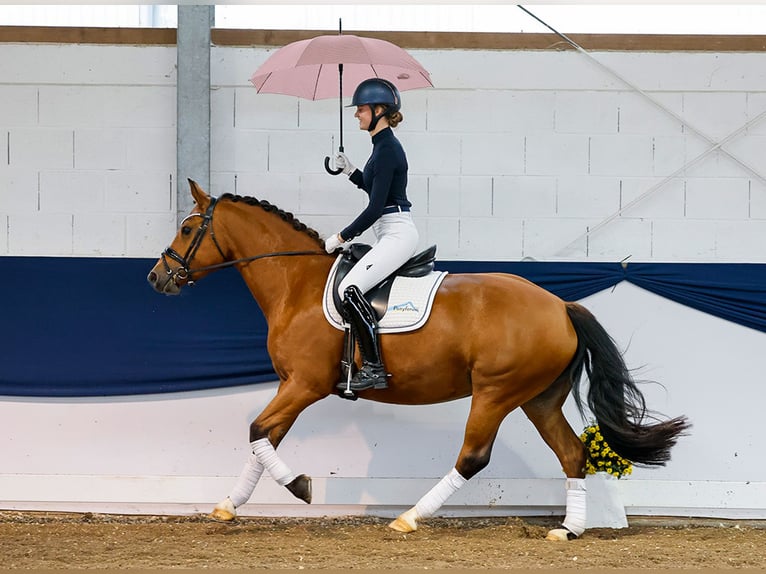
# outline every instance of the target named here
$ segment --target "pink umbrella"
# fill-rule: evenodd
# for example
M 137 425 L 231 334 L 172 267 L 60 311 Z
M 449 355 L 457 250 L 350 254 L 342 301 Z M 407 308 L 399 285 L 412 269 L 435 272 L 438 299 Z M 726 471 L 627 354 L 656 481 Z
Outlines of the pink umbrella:
M 262 64 L 250 79 L 259 93 L 272 93 L 290 95 L 315 100 L 338 96 L 340 112 L 340 142 L 339 151 L 343 152 L 342 97 L 351 95 L 358 84 L 367 78 L 376 77 L 392 81 L 400 91 L 433 86 L 428 72 L 402 48 L 384 40 L 340 34 L 326 35 L 294 42 L 279 49 Z M 329 158 L 325 158 L 325 169 L 336 176 L 340 171 L 329 168 Z M 344 87 L 344 73 L 347 81 Z

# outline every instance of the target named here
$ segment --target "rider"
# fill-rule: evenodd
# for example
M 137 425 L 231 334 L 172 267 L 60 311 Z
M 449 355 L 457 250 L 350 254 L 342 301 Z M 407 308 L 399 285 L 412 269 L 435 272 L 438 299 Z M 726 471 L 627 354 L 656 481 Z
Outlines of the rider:
M 375 312 L 363 295 L 406 262 L 415 252 L 420 237 L 410 214 L 411 204 L 406 194 L 408 164 L 404 150 L 392 130 L 404 119 L 400 111 L 401 101 L 399 91 L 393 83 L 379 78 L 371 78 L 360 83 L 353 94 L 351 106 L 356 106 L 354 117 L 358 119 L 360 129 L 369 131 L 373 146 L 372 153 L 362 172 L 355 168 L 344 153 L 339 152 L 335 157 L 335 166 L 349 176 L 349 180 L 369 195 L 369 204 L 345 229 L 325 239 L 325 248 L 329 254 L 371 227 L 377 240 L 370 251 L 365 254 L 340 283 L 338 292 L 343 299 L 343 312 L 357 336 L 362 357 L 362 367 L 351 380 L 350 388 L 355 391 L 387 388 L 387 374 L 382 361 L 378 337 L 378 326 Z M 344 389 L 347 383 L 341 382 L 337 386 Z

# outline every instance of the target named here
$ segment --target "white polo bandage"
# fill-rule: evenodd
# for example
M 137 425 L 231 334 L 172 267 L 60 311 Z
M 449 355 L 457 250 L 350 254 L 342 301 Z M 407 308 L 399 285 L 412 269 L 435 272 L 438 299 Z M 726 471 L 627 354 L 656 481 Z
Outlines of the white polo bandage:
M 563 526 L 578 537 L 585 531 L 587 506 L 586 508 L 586 484 L 585 479 L 577 478 L 567 478 L 566 483 L 566 516 L 563 522 Z
M 278 484 L 285 486 L 294 480 L 295 476 L 286 464 L 280 459 L 268 438 L 262 438 L 251 443 L 253 453 Z
M 427 518 L 433 515 L 444 503 L 447 499 L 465 484 L 467 480 L 461 476 L 454 467 L 441 481 L 419 500 L 415 506 L 416 513 L 418 518 Z
M 251 454 L 248 459 L 238 479 L 233 488 L 229 497 L 235 508 L 236 508 L 247 502 L 250 498 L 264 470 L 264 466 L 258 461 L 256 454 Z

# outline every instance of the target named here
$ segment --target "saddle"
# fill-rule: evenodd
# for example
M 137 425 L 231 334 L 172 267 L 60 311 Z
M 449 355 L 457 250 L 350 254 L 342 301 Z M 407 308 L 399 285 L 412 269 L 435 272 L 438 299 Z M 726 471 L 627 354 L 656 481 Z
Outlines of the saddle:
M 378 320 L 386 313 L 390 291 L 394 280 L 397 276 L 414 278 L 426 276 L 434 270 L 436 254 L 436 244 L 413 256 L 392 274 L 365 294 L 365 297 L 375 312 Z M 342 309 L 342 301 L 338 291 L 338 286 L 342 280 L 359 260 L 372 248 L 369 244 L 353 243 L 344 252 L 338 265 L 332 288 L 333 301 L 336 309 Z

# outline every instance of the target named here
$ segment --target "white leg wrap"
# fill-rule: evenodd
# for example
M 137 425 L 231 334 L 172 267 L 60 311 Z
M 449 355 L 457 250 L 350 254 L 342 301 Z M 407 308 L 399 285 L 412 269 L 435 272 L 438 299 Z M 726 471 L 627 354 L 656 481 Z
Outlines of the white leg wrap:
M 433 515 L 444 503 L 448 498 L 468 481 L 460 475 L 457 470 L 453 468 L 440 482 L 418 501 L 414 508 L 418 519 L 427 518 Z
M 248 459 L 238 479 L 233 488 L 229 497 L 235 508 L 240 506 L 249 500 L 264 470 L 264 466 L 259 462 L 255 454 L 251 454 Z
M 567 498 L 566 499 L 566 515 L 563 526 L 575 535 L 579 536 L 585 531 L 586 519 L 586 486 L 585 479 L 573 478 L 567 478 L 566 483 Z
M 294 480 L 295 476 L 286 464 L 280 459 L 268 438 L 262 438 L 251 443 L 253 453 L 278 484 L 285 486 Z

